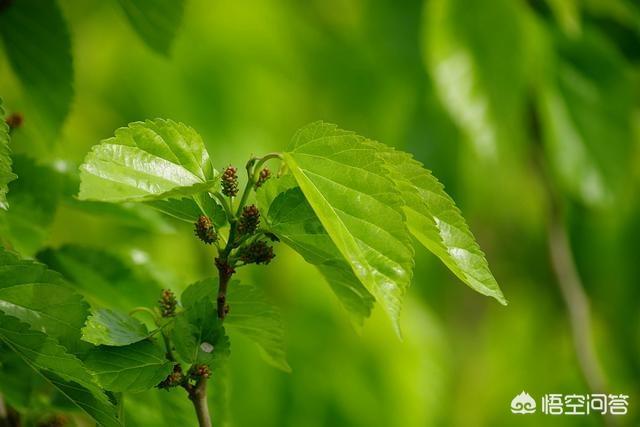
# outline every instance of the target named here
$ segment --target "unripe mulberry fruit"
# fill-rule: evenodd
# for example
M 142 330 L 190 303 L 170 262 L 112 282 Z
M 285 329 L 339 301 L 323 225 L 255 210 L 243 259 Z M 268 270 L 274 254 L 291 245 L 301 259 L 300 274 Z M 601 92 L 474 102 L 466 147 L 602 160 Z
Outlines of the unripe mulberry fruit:
M 208 244 L 214 243 L 218 237 L 214 227 L 209 217 L 202 215 L 198 218 L 195 224 L 195 233 L 198 238 L 204 242 Z
M 177 301 L 175 295 L 172 291 L 168 289 L 163 289 L 161 298 L 158 302 L 160 307 L 161 314 L 163 318 L 171 317 L 175 316 L 175 310 L 177 305 Z
M 244 207 L 240 218 L 238 224 L 238 231 L 241 235 L 246 234 L 253 234 L 257 229 L 259 224 L 260 218 L 260 213 L 258 209 L 255 205 L 250 205 Z
M 265 167 L 261 170 L 257 181 L 255 184 L 255 189 L 259 188 L 271 177 L 271 173 L 269 169 Z
M 229 197 L 235 197 L 238 192 L 238 185 L 237 168 L 230 165 L 224 171 L 221 177 L 222 193 Z
M 256 241 L 251 244 L 242 250 L 240 254 L 240 259 L 247 264 L 251 263 L 260 264 L 268 264 L 275 256 L 274 252 L 272 247 L 268 245 L 263 241 Z

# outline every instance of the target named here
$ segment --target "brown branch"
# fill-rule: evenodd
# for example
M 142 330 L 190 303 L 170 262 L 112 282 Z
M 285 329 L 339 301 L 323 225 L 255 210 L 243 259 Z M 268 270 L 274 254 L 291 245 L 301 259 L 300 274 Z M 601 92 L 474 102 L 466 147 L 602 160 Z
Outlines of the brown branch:
M 188 393 L 189 398 L 192 402 L 197 415 L 198 421 L 200 427 L 212 427 L 212 424 L 207 401 L 207 392 L 206 388 L 207 382 L 207 378 L 200 378 L 195 386 L 191 386 L 185 387 Z

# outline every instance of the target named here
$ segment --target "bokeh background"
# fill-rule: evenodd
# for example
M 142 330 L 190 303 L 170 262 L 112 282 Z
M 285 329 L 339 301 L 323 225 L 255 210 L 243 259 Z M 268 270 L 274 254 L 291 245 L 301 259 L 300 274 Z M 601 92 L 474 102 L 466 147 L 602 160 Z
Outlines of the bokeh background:
M 114 303 L 129 309 L 129 300 L 167 286 L 178 291 L 204 276 L 215 275 L 211 250 L 193 238 L 191 228 L 140 206 L 109 209 L 76 201 L 77 168 L 90 147 L 132 121 L 162 116 L 187 123 L 202 134 L 218 170 L 231 163 L 241 167 L 250 155 L 283 149 L 296 129 L 319 118 L 412 153 L 443 182 L 466 216 L 510 304 L 506 308 L 470 290 L 427 251 L 417 251 L 415 275 L 402 317 L 403 341 L 398 340 L 380 310 L 357 332 L 318 272 L 281 244 L 271 266 L 243 268 L 239 276 L 261 286 L 284 313 L 290 374 L 281 373 L 263 362 L 252 344 L 234 336 L 228 373 L 229 417 L 235 426 L 540 426 L 599 426 L 608 422 L 597 416 L 511 415 L 510 400 L 524 389 L 537 399 L 545 393 L 590 394 L 574 344 L 567 306 L 550 261 L 547 228 L 558 205 L 591 311 L 590 329 L 609 393 L 630 395 L 629 416 L 616 418 L 618 425 L 638 425 L 640 398 L 640 143 L 640 8 L 632 0 L 425 0 L 219 1 L 189 0 L 166 55 L 153 50 L 134 31 L 116 1 L 62 1 L 58 3 L 70 33 L 73 70 L 73 96 L 69 115 L 53 137 L 41 128 L 18 69 L 7 60 L 7 42 L 0 51 L 0 92 L 7 111 L 24 115 L 24 125 L 14 131 L 11 146 L 19 180 L 10 185 L 11 211 L 0 214 L 3 239 L 25 256 L 58 261 L 57 267 L 72 276 L 83 268 L 81 286 L 99 305 L 103 289 L 116 286 L 123 297 Z M 127 420 L 134 425 L 193 425 L 191 409 L 156 392 L 127 396 Z M 130 264 L 139 270 L 134 277 L 127 274 Z

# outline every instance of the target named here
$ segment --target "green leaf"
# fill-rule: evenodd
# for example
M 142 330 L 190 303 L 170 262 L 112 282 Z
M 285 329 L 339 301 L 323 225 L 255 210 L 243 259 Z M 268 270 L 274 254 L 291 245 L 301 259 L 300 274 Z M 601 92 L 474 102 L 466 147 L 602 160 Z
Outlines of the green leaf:
M 152 389 L 130 397 L 125 395 L 124 400 L 126 425 L 129 427 L 147 427 L 151 426 L 158 427 L 197 426 L 198 422 L 191 402 L 185 398 L 183 390 L 166 390 Z M 216 412 L 212 411 L 212 416 L 215 426 L 220 425 L 215 423 L 217 416 Z M 215 381 L 213 376 L 209 381 Z M 209 392 L 209 396 L 216 394 Z
M 184 0 L 157 0 L 150 2 L 140 2 L 133 0 L 118 0 L 130 23 L 143 41 L 152 49 L 161 54 L 168 55 L 171 44 L 176 35 L 184 14 Z
M 0 100 L 0 208 L 7 210 L 9 205 L 6 197 L 9 190 L 8 183 L 14 180 L 18 177 L 12 172 L 11 167 L 12 163 L 10 155 L 9 140 L 10 142 L 9 127 L 5 121 L 5 112 L 3 108 L 3 102 L 1 97 Z
M 300 130 L 293 138 L 289 152 L 284 153 L 284 159 L 310 205 L 330 237 L 363 285 L 376 299 L 390 316 L 395 330 L 399 333 L 398 321 L 403 296 L 411 281 L 413 262 L 413 251 L 401 208 L 403 202 L 376 149 L 367 143 L 365 139 L 353 133 L 338 129 L 335 125 L 316 122 Z
M 147 201 L 190 196 L 209 190 L 217 184 L 215 178 L 217 174 L 212 165 L 202 139 L 193 129 L 183 124 L 161 119 L 130 123 L 128 127 L 117 129 L 114 136 L 93 147 L 80 168 L 80 199 L 112 202 Z
M 264 359 L 273 366 L 286 372 L 292 372 L 286 359 L 283 327 L 281 315 L 278 309 L 267 301 L 263 292 L 258 288 L 252 285 L 242 284 L 238 281 L 233 281 L 228 285 L 227 300 L 231 308 L 229 314 L 225 319 L 225 325 L 230 333 L 237 332 L 245 336 L 257 344 Z
M 288 175 L 278 179 L 272 179 L 257 193 L 263 212 L 268 212 L 265 218 L 267 228 L 281 240 L 297 252 L 308 262 L 316 266 L 326 279 L 335 294 L 347 310 L 356 326 L 362 326 L 364 319 L 369 317 L 375 300 L 359 280 L 325 230 L 317 216 L 307 201 L 299 187 L 292 182 L 293 188 L 282 181 L 294 181 Z M 264 193 L 273 192 L 274 188 L 278 194 L 270 203 L 271 194 L 265 201 Z
M 217 316 L 217 311 L 211 299 L 207 295 L 205 290 L 211 283 L 206 280 L 191 285 L 184 291 L 181 300 L 184 311 L 177 316 L 172 331 L 172 339 L 178 354 L 184 362 L 191 364 L 196 363 L 208 364 L 212 369 L 217 369 L 228 357 L 230 353 L 230 343 L 223 326 Z
M 445 191 L 443 185 L 427 170 L 409 154 L 393 150 L 379 143 L 375 143 L 384 159 L 393 179 L 401 193 L 405 203 L 404 209 L 407 226 L 416 239 L 439 258 L 452 272 L 473 289 L 485 295 L 493 297 L 503 304 L 507 302 L 490 270 L 484 255 L 456 204 Z
M 79 359 L 69 353 L 53 339 L 40 332 L 29 329 L 29 325 L 21 322 L 16 318 L 0 313 L 0 341 L 19 356 L 35 371 L 41 375 L 68 399 L 100 424 L 107 427 L 120 426 L 115 414 L 115 408 L 109 401 L 107 397 L 95 383 L 91 375 Z
M 196 222 L 199 216 L 203 214 L 211 218 L 216 227 L 223 227 L 227 222 L 226 214 L 223 207 L 207 194 L 203 194 L 196 198 L 188 198 L 161 200 L 147 202 L 148 205 L 168 215 L 180 220 L 191 223 Z
M 13 155 L 13 170 L 20 178 L 10 183 L 7 199 L 12 208 L 5 212 L 0 211 L 0 226 L 3 235 L 10 241 L 13 248 L 22 254 L 31 256 L 39 249 L 47 238 L 57 210 L 59 200 L 62 193 L 62 177 L 59 173 L 49 166 L 38 164 L 35 160 L 23 155 Z
M 568 38 L 558 35 L 554 39 L 557 57 L 549 76 L 539 87 L 538 100 L 545 152 L 561 188 L 569 194 L 589 205 L 603 205 L 609 203 L 622 194 L 630 179 L 629 171 L 632 170 L 634 133 L 632 128 L 634 109 L 634 84 L 624 60 L 608 42 L 586 29 L 580 38 Z
M 55 0 L 41 0 L 36 3 L 27 1 L 14 1 L 4 8 L 0 16 L 0 33 L 9 62 L 22 84 L 28 103 L 24 113 L 28 117 L 24 130 L 29 135 L 37 135 L 38 139 L 49 146 L 58 134 L 69 111 L 73 95 L 73 68 L 71 54 L 71 40 L 64 18 Z
M 292 371 L 286 360 L 284 345 L 284 336 L 281 316 L 279 310 L 267 301 L 262 291 L 255 286 L 243 284 L 235 280 L 228 283 L 227 300 L 232 309 L 224 322 L 226 328 L 231 332 L 235 331 L 246 336 L 257 344 L 263 357 L 269 364 L 286 372 Z M 203 301 L 208 301 L 207 310 L 214 310 L 210 315 L 217 316 L 214 305 L 217 295 L 217 278 L 209 278 L 190 285 L 182 294 L 181 300 L 184 307 L 195 307 Z
M 434 0 L 426 3 L 426 10 L 424 14 L 424 55 L 428 71 L 434 81 L 434 86 L 444 106 L 480 156 L 494 158 L 501 154 L 513 151 L 513 145 L 522 129 L 521 117 L 523 113 L 528 54 L 520 3 L 509 0 L 498 0 L 487 2 L 460 0 Z M 499 22 L 499 31 L 490 29 Z
M 124 346 L 144 340 L 149 337 L 149 333 L 144 325 L 136 319 L 124 313 L 107 309 L 101 309 L 96 311 L 88 318 L 85 326 L 82 330 L 82 339 L 95 345 Z
M 172 372 L 173 363 L 167 360 L 163 349 L 149 341 L 143 341 L 119 347 L 107 346 L 100 346 L 90 351 L 84 361 L 86 367 L 95 374 L 100 385 L 107 390 L 118 392 L 141 392 L 156 386 Z
M 88 304 L 72 288 L 67 285 L 59 274 L 48 269 L 45 265 L 29 260 L 22 260 L 15 254 L 0 247 L 0 311 L 8 315 L 13 316 L 30 325 L 31 329 L 43 332 L 55 338 L 68 349 L 74 353 L 80 350 L 81 346 L 79 331 L 85 321 L 88 314 Z
M 156 303 L 163 286 L 144 268 L 131 262 L 123 257 L 101 249 L 69 244 L 56 249 L 48 248 L 37 254 L 37 258 L 62 274 L 80 290 L 90 303 L 97 306 L 106 306 L 123 310 L 129 310 L 133 307 L 140 306 L 148 306 Z

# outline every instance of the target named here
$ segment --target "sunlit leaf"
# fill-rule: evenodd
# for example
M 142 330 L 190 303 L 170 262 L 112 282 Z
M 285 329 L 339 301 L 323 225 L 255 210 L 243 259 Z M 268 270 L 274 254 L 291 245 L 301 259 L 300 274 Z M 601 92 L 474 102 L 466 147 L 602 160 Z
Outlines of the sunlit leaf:
M 142 341 L 129 345 L 116 347 L 110 346 L 100 346 L 90 351 L 84 360 L 85 366 L 95 374 L 98 382 L 104 389 L 116 392 L 141 392 L 156 386 L 171 373 L 174 364 L 166 359 L 164 350 L 150 341 Z
M 45 265 L 29 260 L 22 260 L 15 254 L 0 247 L 0 311 L 8 315 L 13 316 L 30 325 L 31 329 L 43 332 L 55 338 L 69 350 L 76 353 L 80 348 L 80 329 L 84 323 L 88 314 L 88 305 L 79 294 L 66 284 L 59 274 L 48 269 Z
M 176 35 L 181 23 L 184 13 L 184 8 L 185 4 L 184 0 L 155 0 L 151 2 L 141 2 L 133 0 L 118 0 L 130 23 L 140 37 L 150 47 L 157 52 L 166 55 L 169 53 L 171 44 Z
M 91 375 L 79 359 L 69 353 L 53 339 L 40 332 L 30 330 L 28 325 L 13 317 L 0 313 L 0 341 L 17 354 L 35 371 L 41 375 L 68 399 L 103 426 L 108 427 L 121 425 L 115 414 L 115 408 L 104 393 L 95 383 Z
M 199 135 L 192 129 L 183 124 L 161 119 L 130 123 L 129 127 L 117 129 L 114 137 L 105 140 L 93 147 L 80 168 L 80 199 L 115 202 L 160 200 L 165 198 L 191 196 L 205 191 L 218 184 L 215 180 L 216 175 L 203 142 Z
M 2 98 L 0 98 L 0 208 L 7 210 L 8 206 L 6 197 L 8 190 L 8 184 L 18 177 L 12 172 L 11 167 L 12 163 L 10 155 L 9 143 L 10 139 L 9 132 L 9 127 L 5 122 L 5 115 Z
M 339 129 L 333 125 L 317 122 L 300 130 L 293 138 L 289 152 L 284 153 L 285 160 L 307 200 L 330 237 L 361 282 L 383 307 L 392 320 L 395 329 L 399 333 L 398 320 L 403 296 L 411 281 L 413 262 L 413 251 L 401 208 L 403 202 L 376 149 L 367 144 L 365 139 L 353 133 Z
M 389 149 L 381 144 L 376 144 L 401 193 L 405 203 L 404 209 L 407 226 L 416 239 L 439 258 L 452 272 L 473 289 L 485 295 L 492 296 L 502 303 L 507 303 L 490 269 L 484 255 L 456 204 L 445 191 L 443 185 L 426 169 L 409 154 Z
M 69 112 L 73 95 L 73 67 L 71 55 L 71 41 L 65 20 L 55 0 L 42 0 L 37 2 L 27 1 L 14 1 L 4 7 L 0 16 L 0 35 L 4 42 L 4 48 L 12 68 L 22 83 L 29 107 L 25 112 L 28 118 L 25 122 L 25 130 L 31 135 L 38 135 L 44 144 L 50 145 L 58 134 L 66 117 Z
M 149 337 L 149 334 L 145 326 L 139 321 L 131 316 L 121 312 L 107 309 L 101 309 L 94 312 L 87 320 L 86 324 L 82 330 L 82 340 L 96 345 L 123 346 L 141 341 Z
M 325 278 L 340 301 L 348 311 L 356 325 L 361 326 L 365 318 L 369 316 L 375 300 L 359 280 L 325 230 L 320 221 L 295 182 L 283 185 L 279 181 L 294 181 L 285 177 L 268 182 L 264 189 L 259 192 L 259 197 L 265 191 L 270 191 L 272 187 L 282 191 L 270 203 L 267 199 L 262 203 L 263 209 L 267 214 L 265 219 L 267 228 L 281 240 L 301 255 L 307 262 L 316 265 Z

